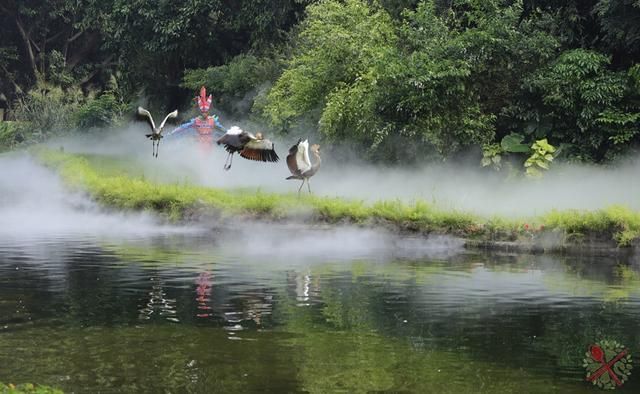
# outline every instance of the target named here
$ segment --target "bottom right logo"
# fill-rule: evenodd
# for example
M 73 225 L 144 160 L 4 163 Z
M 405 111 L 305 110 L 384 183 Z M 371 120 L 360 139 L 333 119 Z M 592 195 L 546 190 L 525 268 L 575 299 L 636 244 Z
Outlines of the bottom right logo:
M 590 346 L 583 361 L 583 365 L 587 370 L 586 380 L 603 389 L 614 389 L 621 386 L 628 380 L 631 373 L 632 365 L 632 359 L 628 349 L 616 341 L 612 340 L 602 340 Z

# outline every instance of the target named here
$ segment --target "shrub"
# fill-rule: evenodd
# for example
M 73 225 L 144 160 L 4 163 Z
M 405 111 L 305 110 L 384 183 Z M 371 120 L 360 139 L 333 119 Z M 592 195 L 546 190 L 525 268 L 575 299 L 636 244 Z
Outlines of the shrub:
M 18 132 L 23 133 L 26 141 L 41 141 L 46 137 L 59 131 L 71 128 L 73 124 L 72 120 L 73 114 L 78 108 L 83 99 L 83 95 L 79 88 L 70 88 L 66 90 L 39 80 L 35 87 L 29 91 L 26 95 L 18 100 L 15 106 L 15 118 L 23 122 L 19 123 Z
M 78 111 L 74 114 L 75 124 L 76 128 L 85 129 L 107 127 L 113 126 L 120 123 L 127 108 L 127 105 L 117 98 L 115 93 L 111 91 L 107 91 L 96 98 L 90 98 L 83 104 L 79 107 Z
M 19 126 L 18 122 L 0 121 L 0 151 L 9 150 L 13 148 L 17 145 L 24 140 L 24 136 L 19 132 Z

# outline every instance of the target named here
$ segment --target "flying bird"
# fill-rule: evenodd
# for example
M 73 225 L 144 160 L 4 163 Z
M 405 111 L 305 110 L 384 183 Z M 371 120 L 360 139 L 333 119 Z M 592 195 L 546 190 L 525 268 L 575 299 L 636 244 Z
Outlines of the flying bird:
M 267 139 L 264 139 L 262 133 L 259 132 L 254 135 L 252 133 L 244 131 L 237 126 L 233 126 L 221 137 L 217 141 L 218 146 L 223 144 L 228 154 L 224 167 L 225 171 L 231 169 L 233 154 L 239 152 L 240 156 L 246 159 L 250 160 L 266 162 L 278 162 L 279 158 L 274 149 L 274 143 Z
M 162 122 L 159 127 L 156 128 L 153 118 L 150 112 L 142 107 L 138 107 L 138 115 L 146 117 L 148 121 L 152 131 L 150 134 L 146 134 L 146 137 L 152 140 L 153 146 L 153 151 L 152 155 L 157 158 L 158 154 L 158 149 L 160 141 L 163 137 L 162 135 L 162 131 L 166 122 L 170 118 L 176 118 L 178 114 L 178 110 L 173 111 L 166 116 Z
M 298 190 L 298 194 L 299 196 L 304 183 L 307 182 L 309 193 L 311 193 L 310 183 L 310 179 L 319 169 L 321 164 L 320 147 L 318 144 L 314 144 L 310 147 L 307 139 L 303 140 L 299 138 L 298 142 L 289 149 L 289 153 L 286 159 L 287 165 L 292 175 L 286 178 L 287 180 L 294 179 L 303 180 Z M 309 157 L 309 148 L 315 157 L 315 162 L 312 164 Z

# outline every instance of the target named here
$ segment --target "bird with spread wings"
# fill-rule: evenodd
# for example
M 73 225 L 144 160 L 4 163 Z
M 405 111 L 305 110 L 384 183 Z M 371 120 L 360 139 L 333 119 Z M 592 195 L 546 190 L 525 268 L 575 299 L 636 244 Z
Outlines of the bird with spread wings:
M 298 142 L 289 149 L 289 153 L 286 159 L 287 165 L 292 175 L 286 178 L 288 180 L 294 179 L 303 180 L 298 190 L 298 196 L 305 182 L 307 182 L 309 193 L 311 193 L 310 183 L 310 179 L 319 169 L 321 164 L 320 147 L 318 144 L 314 144 L 309 147 L 308 140 L 299 139 Z M 309 149 L 315 155 L 315 162 L 311 163 L 309 156 Z
M 233 154 L 239 152 L 240 156 L 246 159 L 250 160 L 266 162 L 279 162 L 279 157 L 275 151 L 273 142 L 263 137 L 262 133 L 259 132 L 255 134 L 245 131 L 234 125 L 220 138 L 216 141 L 218 145 L 223 145 L 227 151 L 228 155 L 223 169 L 228 170 L 231 168 Z
M 162 133 L 165 124 L 169 118 L 176 118 L 179 112 L 176 110 L 166 115 L 166 116 L 160 125 L 157 128 L 150 112 L 142 107 L 138 107 L 138 111 L 137 111 L 140 116 L 146 117 L 151 128 L 151 133 L 144 135 L 152 141 L 153 147 L 153 151 L 152 155 L 157 158 L 158 154 L 158 149 L 160 141 L 163 138 Z

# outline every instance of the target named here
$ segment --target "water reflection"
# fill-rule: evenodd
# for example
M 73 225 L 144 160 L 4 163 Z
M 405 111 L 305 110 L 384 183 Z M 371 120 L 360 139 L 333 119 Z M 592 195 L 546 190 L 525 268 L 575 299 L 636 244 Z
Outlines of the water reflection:
M 235 294 L 224 303 L 221 308 L 223 312 L 224 320 L 224 327 L 229 333 L 231 339 L 237 339 L 236 332 L 248 329 L 259 329 L 266 326 L 268 327 L 274 325 L 269 319 L 272 313 L 274 301 L 272 291 L 268 289 L 252 289 L 239 294 Z
M 296 298 L 298 302 L 298 306 L 305 306 L 309 305 L 311 280 L 310 269 L 306 269 L 302 272 L 293 272 L 291 276 L 292 276 L 295 283 L 295 290 Z
M 155 276 L 150 277 L 151 289 L 148 293 L 148 300 L 142 309 L 140 309 L 140 319 L 147 320 L 151 319 L 156 315 L 164 318 L 169 321 L 175 322 L 179 322 L 179 319 L 175 316 L 177 315 L 176 304 L 176 299 L 167 298 L 167 294 L 164 290 L 164 284 L 162 278 Z
M 587 392 L 581 359 L 590 344 L 603 337 L 616 339 L 637 355 L 640 350 L 640 272 L 625 261 L 528 255 L 444 254 L 436 258 L 419 254 L 420 249 L 380 255 L 379 251 L 354 246 L 342 259 L 336 249 L 324 257 L 321 246 L 313 254 L 293 255 L 274 261 L 234 250 L 207 235 L 172 234 L 123 240 L 94 238 L 52 239 L 22 243 L 14 239 L 0 239 L 0 381 L 37 381 L 77 392 L 115 391 L 336 392 L 390 391 L 395 392 Z M 619 392 L 632 392 L 640 388 L 633 377 Z
M 207 272 L 201 272 L 196 280 L 196 300 L 198 304 L 197 307 L 198 311 L 196 314 L 197 317 L 202 318 L 210 317 L 212 314 L 211 312 L 212 308 L 207 304 L 212 300 L 210 299 L 212 287 L 212 277 L 211 273 Z

